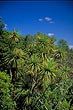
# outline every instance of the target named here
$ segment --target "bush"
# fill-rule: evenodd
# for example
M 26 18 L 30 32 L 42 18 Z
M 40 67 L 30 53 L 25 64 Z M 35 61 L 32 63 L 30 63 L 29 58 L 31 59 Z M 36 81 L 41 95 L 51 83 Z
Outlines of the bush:
M 10 77 L 4 72 L 0 72 L 0 110 L 14 110 L 15 104 L 15 103 L 12 98 L 12 86 L 10 82 Z

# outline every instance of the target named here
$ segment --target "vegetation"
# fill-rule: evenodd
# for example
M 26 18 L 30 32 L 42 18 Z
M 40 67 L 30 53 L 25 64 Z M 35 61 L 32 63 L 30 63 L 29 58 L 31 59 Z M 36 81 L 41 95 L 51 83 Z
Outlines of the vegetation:
M 0 110 L 73 110 L 73 87 L 72 83 L 73 85 L 72 79 L 73 81 L 73 49 L 70 49 L 66 41 L 62 39 L 56 44 L 55 43 L 56 39 L 55 37 L 51 37 L 47 35 L 42 33 L 38 33 L 33 36 L 29 35 L 27 35 L 24 37 L 23 37 L 17 32 L 16 31 L 10 32 L 6 30 L 4 30 L 4 23 L 1 18 L 0 21 L 0 89 L 1 87 L 0 94 Z

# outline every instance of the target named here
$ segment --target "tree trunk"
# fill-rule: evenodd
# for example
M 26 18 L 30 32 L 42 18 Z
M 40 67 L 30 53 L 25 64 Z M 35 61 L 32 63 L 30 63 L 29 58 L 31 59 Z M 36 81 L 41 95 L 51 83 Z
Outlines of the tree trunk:
M 12 81 L 12 72 L 10 68 L 9 72 L 10 70 L 10 76 Z

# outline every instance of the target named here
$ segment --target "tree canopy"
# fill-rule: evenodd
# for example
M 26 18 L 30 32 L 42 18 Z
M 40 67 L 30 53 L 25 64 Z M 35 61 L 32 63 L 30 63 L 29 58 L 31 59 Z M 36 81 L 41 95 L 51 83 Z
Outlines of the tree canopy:
M 3 30 L 4 25 L 2 21 L 0 21 L 0 89 L 1 87 L 0 96 L 0 109 L 3 110 L 72 110 L 73 108 L 73 101 L 72 97 L 73 87 L 72 82 L 73 84 L 73 49 L 70 49 L 66 41 L 62 39 L 56 44 L 55 43 L 56 39 L 55 37 L 51 37 L 47 35 L 42 33 L 38 33 L 32 36 L 32 35 L 21 36 L 17 31 L 10 32 L 6 30 Z

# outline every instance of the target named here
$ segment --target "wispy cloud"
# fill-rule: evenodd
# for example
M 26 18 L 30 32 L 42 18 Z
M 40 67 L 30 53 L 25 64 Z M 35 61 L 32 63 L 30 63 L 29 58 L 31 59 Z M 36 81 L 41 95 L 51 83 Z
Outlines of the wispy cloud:
M 7 29 L 7 25 L 8 26 L 6 23 L 4 28 Z
M 52 21 L 52 18 L 48 17 L 45 17 L 44 19 L 49 22 L 50 21 Z
M 54 36 L 54 33 L 48 33 L 48 36 Z
M 41 18 L 39 18 L 38 21 L 42 22 L 44 20 Z
M 39 18 L 38 21 L 40 22 L 44 21 L 43 22 L 45 21 L 49 23 L 55 23 L 52 18 L 51 18 L 47 16 L 43 18 Z
M 70 50 L 72 47 L 73 49 L 73 45 L 69 45 Z

